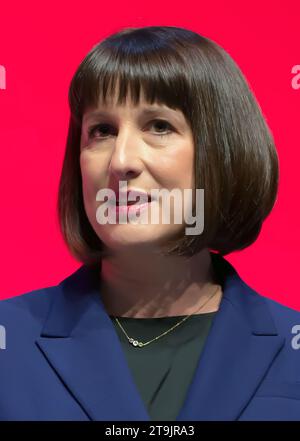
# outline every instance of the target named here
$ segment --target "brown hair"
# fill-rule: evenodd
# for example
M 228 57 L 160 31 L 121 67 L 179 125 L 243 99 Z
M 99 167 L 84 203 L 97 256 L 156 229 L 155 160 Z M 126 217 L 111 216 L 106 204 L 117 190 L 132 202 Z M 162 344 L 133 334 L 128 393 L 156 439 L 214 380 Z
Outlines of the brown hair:
M 96 44 L 81 62 L 72 79 L 69 90 L 70 117 L 65 155 L 60 179 L 57 209 L 62 235 L 72 255 L 78 260 L 86 264 L 96 262 L 104 255 L 103 244 L 93 229 L 86 215 L 83 202 L 81 173 L 79 159 L 82 115 L 88 107 L 97 107 L 100 95 L 105 104 L 105 96 L 115 90 L 118 83 L 118 104 L 123 104 L 129 90 L 136 105 L 139 101 L 140 89 L 144 92 L 146 101 L 151 104 L 155 101 L 182 111 L 189 122 L 193 131 L 195 150 L 195 188 L 204 188 L 205 219 L 204 232 L 200 235 L 180 235 L 171 243 L 166 254 L 193 255 L 206 247 L 223 255 L 247 247 L 257 239 L 264 221 L 273 208 L 277 195 L 279 174 L 278 159 L 272 135 L 254 95 L 239 68 L 225 50 L 209 39 L 187 29 L 170 26 L 150 26 L 139 28 L 125 28 Z

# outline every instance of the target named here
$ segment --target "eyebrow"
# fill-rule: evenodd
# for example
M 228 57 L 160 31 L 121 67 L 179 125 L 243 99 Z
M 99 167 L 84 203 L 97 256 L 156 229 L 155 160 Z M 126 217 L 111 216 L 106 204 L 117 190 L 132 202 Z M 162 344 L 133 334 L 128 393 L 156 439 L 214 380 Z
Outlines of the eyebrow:
M 144 116 L 151 116 L 156 115 L 160 113 L 165 113 L 163 114 L 170 113 L 176 117 L 176 116 L 180 118 L 180 116 L 177 111 L 170 108 L 154 107 L 143 108 L 140 113 Z M 110 116 L 110 112 L 108 111 L 103 110 L 99 110 L 97 111 L 91 112 L 83 116 L 85 121 L 89 121 L 91 119 L 99 117 L 105 117 Z

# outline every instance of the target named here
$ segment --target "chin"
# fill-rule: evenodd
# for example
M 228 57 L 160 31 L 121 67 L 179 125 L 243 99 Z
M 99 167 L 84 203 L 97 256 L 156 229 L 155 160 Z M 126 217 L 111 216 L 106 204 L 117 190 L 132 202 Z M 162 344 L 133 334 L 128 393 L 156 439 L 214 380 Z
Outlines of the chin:
M 114 225 L 104 225 L 99 234 L 97 234 L 101 241 L 108 247 L 114 249 L 133 246 L 153 245 L 157 245 L 164 243 L 173 236 L 169 229 L 165 230 L 168 225 L 151 225 L 118 224 Z

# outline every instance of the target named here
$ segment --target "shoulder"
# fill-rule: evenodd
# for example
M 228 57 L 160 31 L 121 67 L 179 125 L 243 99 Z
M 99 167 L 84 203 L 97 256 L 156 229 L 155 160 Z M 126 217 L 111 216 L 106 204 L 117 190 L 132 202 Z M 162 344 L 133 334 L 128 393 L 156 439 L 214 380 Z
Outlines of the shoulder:
M 281 334 L 285 334 L 289 333 L 289 335 L 294 334 L 300 331 L 300 311 L 296 310 L 270 298 L 262 296 L 268 307 L 276 327 Z
M 13 336 L 20 338 L 26 334 L 35 334 L 40 331 L 42 323 L 44 322 L 49 310 L 53 299 L 58 291 L 56 286 L 50 286 L 26 292 L 10 298 L 0 300 L 0 325 L 3 332 L 4 328 L 7 332 L 7 338 L 13 338 Z
M 25 336 L 31 338 L 39 334 L 47 318 L 56 299 L 60 298 L 66 290 L 70 295 L 80 286 L 83 281 L 89 278 L 89 273 L 87 267 L 83 266 L 61 280 L 58 284 L 41 288 L 26 292 L 10 298 L 0 300 L 0 325 L 3 332 L 3 327 L 11 337 L 19 338 L 21 342 Z

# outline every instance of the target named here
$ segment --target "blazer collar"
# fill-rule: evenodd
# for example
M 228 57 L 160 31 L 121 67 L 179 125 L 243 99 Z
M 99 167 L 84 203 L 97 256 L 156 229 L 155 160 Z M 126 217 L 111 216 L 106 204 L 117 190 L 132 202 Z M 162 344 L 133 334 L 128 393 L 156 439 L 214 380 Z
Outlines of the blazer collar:
M 118 421 L 151 421 L 134 381 L 118 336 L 101 300 L 99 286 L 100 264 L 91 266 L 83 265 L 55 287 L 56 291 L 48 314 L 36 343 L 49 363 L 77 400 L 90 420 Z M 236 420 L 250 399 L 278 353 L 283 347 L 285 339 L 279 335 L 265 299 L 246 284 L 233 267 L 224 257 L 211 252 L 212 262 L 223 290 L 223 295 L 218 312 L 215 316 L 183 406 L 176 420 L 180 421 L 199 420 Z

